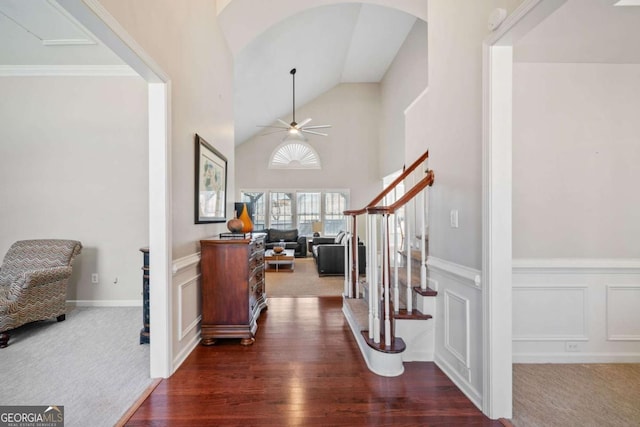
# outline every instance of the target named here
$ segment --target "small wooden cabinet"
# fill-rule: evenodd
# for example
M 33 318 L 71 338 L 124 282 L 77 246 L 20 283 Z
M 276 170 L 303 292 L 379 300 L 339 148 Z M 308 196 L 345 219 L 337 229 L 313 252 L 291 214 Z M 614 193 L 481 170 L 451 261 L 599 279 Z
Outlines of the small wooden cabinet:
M 262 310 L 267 308 L 265 289 L 264 256 L 264 236 L 246 239 L 230 238 L 218 238 L 207 240 L 201 240 L 202 316 L 201 336 L 203 345 L 213 345 L 218 338 L 241 338 L 241 344 L 250 345 L 254 342 L 258 318 Z

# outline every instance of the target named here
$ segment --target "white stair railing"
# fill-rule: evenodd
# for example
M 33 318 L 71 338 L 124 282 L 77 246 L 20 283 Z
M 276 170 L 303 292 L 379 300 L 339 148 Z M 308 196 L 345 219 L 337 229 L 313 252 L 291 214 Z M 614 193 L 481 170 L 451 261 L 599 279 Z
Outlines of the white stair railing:
M 421 240 L 419 244 L 421 252 L 420 287 L 426 290 L 426 267 L 427 223 L 425 214 L 427 206 L 427 187 L 433 183 L 433 172 L 426 170 L 427 151 L 425 152 L 366 207 L 360 210 L 345 211 L 347 222 L 347 235 L 345 246 L 345 267 L 344 296 L 348 298 L 361 298 L 360 282 L 357 216 L 365 215 L 365 242 L 366 266 L 364 282 L 368 285 L 368 313 L 369 339 L 379 345 L 383 334 L 385 347 L 393 343 L 393 313 L 399 313 L 401 292 L 406 292 L 406 310 L 413 312 L 413 297 L 411 259 L 414 229 L 419 233 Z M 406 261 L 402 267 L 406 270 L 406 287 L 400 290 L 399 280 L 401 267 L 397 259 L 399 246 L 398 231 L 400 227 L 400 212 L 404 213 L 403 221 L 405 238 L 402 243 Z M 395 195 L 395 188 L 410 176 L 414 184 L 409 191 L 399 197 L 388 198 Z M 393 242 L 390 235 L 390 223 L 393 227 Z M 386 197 L 385 206 L 377 206 Z M 390 282 L 393 266 L 393 284 Z M 409 213 L 417 213 L 412 218 Z M 415 170 L 417 177 L 411 175 Z

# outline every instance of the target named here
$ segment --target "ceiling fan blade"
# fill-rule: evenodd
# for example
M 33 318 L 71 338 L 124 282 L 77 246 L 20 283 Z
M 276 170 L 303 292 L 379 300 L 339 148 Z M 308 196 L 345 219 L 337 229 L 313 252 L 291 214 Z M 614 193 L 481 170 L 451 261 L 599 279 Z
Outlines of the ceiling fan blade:
M 276 133 L 285 132 L 288 130 L 284 129 L 278 129 L 280 130 L 276 130 L 268 132 L 267 132 L 260 134 L 260 136 L 264 136 Z
M 305 124 L 309 123 L 312 119 L 313 118 L 308 118 L 304 120 L 300 123 L 299 123 L 297 127 L 300 128 L 304 126 Z
M 330 128 L 333 126 L 331 125 L 317 125 L 315 126 L 307 126 L 303 128 L 306 129 L 317 129 L 326 128 Z
M 301 132 L 306 133 L 322 136 L 328 136 L 328 134 L 324 133 L 323 133 L 301 129 Z
M 256 125 L 257 127 L 268 128 L 275 128 L 280 129 L 287 130 L 290 128 L 288 127 L 281 126 L 263 125 Z
M 288 123 L 280 119 L 277 119 L 277 121 L 281 123 L 287 127 L 287 129 L 291 127 L 290 123 Z

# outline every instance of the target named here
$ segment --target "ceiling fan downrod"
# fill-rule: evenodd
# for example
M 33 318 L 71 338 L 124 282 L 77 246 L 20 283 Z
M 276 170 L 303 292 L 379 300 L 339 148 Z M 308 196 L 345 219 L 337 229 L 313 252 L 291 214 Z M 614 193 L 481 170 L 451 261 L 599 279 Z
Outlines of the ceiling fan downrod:
M 292 108 L 293 114 L 293 120 L 291 124 L 292 127 L 295 127 L 297 124 L 295 118 L 295 80 L 296 68 L 294 68 L 290 70 L 290 74 L 292 75 L 292 80 L 293 92 L 292 90 L 293 96 L 292 95 L 293 102 Z

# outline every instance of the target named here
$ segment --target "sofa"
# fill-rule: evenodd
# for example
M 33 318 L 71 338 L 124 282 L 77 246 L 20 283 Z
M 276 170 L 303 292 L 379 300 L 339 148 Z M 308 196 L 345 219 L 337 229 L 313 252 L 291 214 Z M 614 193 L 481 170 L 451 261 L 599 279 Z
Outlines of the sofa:
M 266 249 L 272 249 L 279 244 L 284 243 L 286 249 L 293 249 L 295 257 L 307 257 L 307 240 L 306 236 L 299 236 L 297 229 L 283 230 L 271 228 L 253 232 L 265 233 L 265 245 Z
M 316 265 L 319 276 L 336 275 L 344 275 L 345 271 L 345 250 L 344 245 L 345 233 L 341 232 L 335 237 L 314 237 L 312 244 L 312 252 Z M 358 247 L 358 266 L 360 274 L 364 274 L 366 266 L 366 248 L 360 241 Z M 349 254 L 352 252 L 350 248 Z

